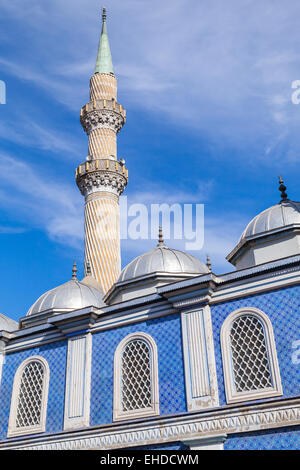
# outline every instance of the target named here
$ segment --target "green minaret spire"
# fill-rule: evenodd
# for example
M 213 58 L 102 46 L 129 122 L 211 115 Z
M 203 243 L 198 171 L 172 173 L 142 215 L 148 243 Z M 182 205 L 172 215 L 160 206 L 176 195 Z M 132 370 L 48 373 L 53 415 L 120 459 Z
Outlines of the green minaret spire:
M 113 74 L 114 72 L 111 53 L 110 49 L 106 23 L 106 9 L 107 8 L 103 7 L 102 18 L 102 28 L 101 35 L 99 43 L 97 59 L 94 73 L 98 73 Z

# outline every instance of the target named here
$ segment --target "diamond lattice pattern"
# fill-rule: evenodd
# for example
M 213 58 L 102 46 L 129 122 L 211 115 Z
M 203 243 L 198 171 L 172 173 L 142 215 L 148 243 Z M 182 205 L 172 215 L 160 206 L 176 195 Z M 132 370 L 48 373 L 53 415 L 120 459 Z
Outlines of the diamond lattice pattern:
M 236 391 L 239 392 L 251 391 L 271 387 L 272 383 L 267 350 L 263 326 L 259 320 L 253 316 L 247 315 L 243 315 L 233 322 L 230 334 L 233 366 L 235 381 Z
M 128 411 L 142 409 L 151 407 L 152 403 L 151 384 L 151 376 L 150 353 L 148 345 L 143 340 L 133 340 L 127 344 L 123 352 L 122 359 L 122 405 L 123 411 Z
M 41 416 L 41 410 L 43 389 L 44 369 L 43 365 L 37 361 L 31 361 L 25 368 L 22 375 L 20 387 L 17 412 L 16 425 L 17 428 L 32 426 L 40 424 Z

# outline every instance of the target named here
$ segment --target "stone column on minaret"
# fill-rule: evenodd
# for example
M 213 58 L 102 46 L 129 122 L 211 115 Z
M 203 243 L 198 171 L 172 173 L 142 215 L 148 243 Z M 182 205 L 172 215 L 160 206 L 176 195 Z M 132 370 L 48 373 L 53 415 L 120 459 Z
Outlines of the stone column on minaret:
M 80 164 L 76 171 L 76 182 L 82 194 L 85 198 L 85 264 L 89 263 L 93 277 L 98 280 L 105 293 L 118 278 L 121 270 L 119 197 L 127 185 L 128 173 L 123 160 L 117 161 L 117 135 L 126 121 L 126 111 L 117 101 L 117 81 L 114 73 L 106 25 L 106 11 L 103 7 L 102 22 L 102 28 L 95 71 L 90 80 L 90 101 L 81 109 L 80 118 L 81 123 L 89 138 L 88 155 L 85 163 Z

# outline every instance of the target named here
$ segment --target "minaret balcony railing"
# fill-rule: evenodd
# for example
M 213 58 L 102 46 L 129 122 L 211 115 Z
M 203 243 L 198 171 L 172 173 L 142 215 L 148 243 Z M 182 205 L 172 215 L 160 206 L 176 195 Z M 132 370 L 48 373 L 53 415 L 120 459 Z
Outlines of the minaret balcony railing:
M 93 160 L 80 164 L 76 169 L 75 174 L 77 185 L 84 196 L 92 192 L 104 190 L 106 191 L 110 189 L 116 194 L 120 195 L 124 190 L 128 181 L 128 170 L 122 162 L 106 159 L 99 159 Z
M 95 100 L 91 101 L 82 107 L 81 110 L 80 116 L 84 115 L 88 112 L 90 112 L 94 110 L 98 110 L 103 109 L 112 110 L 122 115 L 125 121 L 126 117 L 126 111 L 121 104 L 119 104 L 115 99 L 107 100 L 103 99 L 97 100 Z

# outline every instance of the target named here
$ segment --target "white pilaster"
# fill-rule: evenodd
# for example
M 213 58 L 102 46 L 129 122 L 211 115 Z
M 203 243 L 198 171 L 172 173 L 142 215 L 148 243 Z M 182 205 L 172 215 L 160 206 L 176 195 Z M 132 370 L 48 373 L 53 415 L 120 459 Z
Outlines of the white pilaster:
M 89 424 L 90 402 L 91 361 L 91 347 L 92 339 L 90 333 L 88 334 L 72 337 L 68 341 L 67 374 L 65 397 L 65 407 L 64 428 L 65 430 L 88 426 Z
M 208 306 L 195 310 L 182 313 L 182 321 L 183 343 L 185 372 L 187 404 L 188 411 L 211 408 L 219 405 L 218 396 L 217 380 L 215 362 L 211 320 L 210 315 L 210 308 Z
M 0 341 L 0 387 L 1 385 L 2 375 L 2 371 L 5 357 L 4 348 L 5 343 L 2 341 Z

